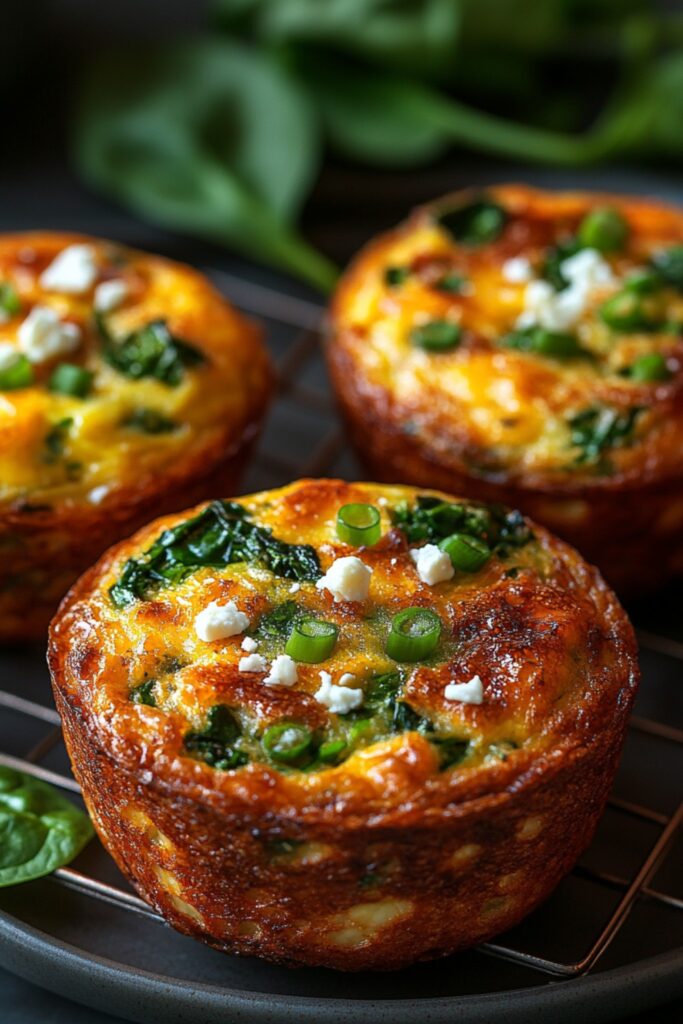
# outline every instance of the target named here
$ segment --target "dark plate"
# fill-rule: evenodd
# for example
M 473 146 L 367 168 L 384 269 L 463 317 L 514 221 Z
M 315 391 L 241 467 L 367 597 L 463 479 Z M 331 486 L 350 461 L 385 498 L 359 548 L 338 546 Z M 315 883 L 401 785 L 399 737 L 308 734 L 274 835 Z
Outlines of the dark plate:
M 169 929 L 136 898 L 98 842 L 93 842 L 74 864 L 48 879 L 0 891 L 0 963 L 33 982 L 104 1011 L 147 1024 L 310 1021 L 325 1022 L 458 1022 L 607 1021 L 683 994 L 683 881 L 680 876 L 680 781 L 683 776 L 683 688 L 679 685 L 683 647 L 676 640 L 681 602 L 676 592 L 634 613 L 642 632 L 644 681 L 613 797 L 590 850 L 542 908 L 491 946 L 393 974 L 344 975 L 324 970 L 288 970 L 256 961 L 224 956 Z M 301 475 L 358 475 L 335 420 L 313 327 L 320 312 L 310 303 L 215 275 L 239 304 L 269 321 L 271 346 L 282 370 L 283 385 L 257 458 L 245 483 L 245 491 L 274 486 Z M 68 781 L 68 764 L 51 708 L 48 680 L 41 651 L 7 652 L 0 659 L 0 760 L 28 759 L 35 769 Z

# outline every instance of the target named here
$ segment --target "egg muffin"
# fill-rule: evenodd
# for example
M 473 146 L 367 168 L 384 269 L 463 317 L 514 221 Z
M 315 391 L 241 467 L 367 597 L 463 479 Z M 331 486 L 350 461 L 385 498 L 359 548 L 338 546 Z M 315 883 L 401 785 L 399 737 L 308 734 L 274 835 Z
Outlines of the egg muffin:
M 40 637 L 67 588 L 106 548 L 155 516 L 235 488 L 239 471 L 263 419 L 271 386 L 271 370 L 258 330 L 234 310 L 197 270 L 111 242 L 67 234 L 33 233 L 0 237 L 0 643 Z
M 334 387 L 361 458 L 374 478 L 437 487 L 518 507 L 578 547 L 622 592 L 654 587 L 683 570 L 683 212 L 651 202 L 608 195 L 541 192 L 517 185 L 458 193 L 415 212 L 406 223 L 368 246 L 349 269 L 334 299 L 328 357 Z
M 469 947 L 513 925 L 549 894 L 591 839 L 613 777 L 638 679 L 633 629 L 612 592 L 574 550 L 512 510 L 403 486 L 303 480 L 283 489 L 209 504 L 156 521 L 107 553 L 72 589 L 51 627 L 49 658 L 56 700 L 76 777 L 102 841 L 137 889 L 173 926 L 226 952 L 346 970 L 392 969 Z

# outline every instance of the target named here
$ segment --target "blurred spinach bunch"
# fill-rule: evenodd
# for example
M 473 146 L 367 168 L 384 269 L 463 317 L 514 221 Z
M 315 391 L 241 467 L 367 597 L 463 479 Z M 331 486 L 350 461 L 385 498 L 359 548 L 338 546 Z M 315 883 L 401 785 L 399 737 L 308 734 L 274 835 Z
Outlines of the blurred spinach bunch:
M 662 13 L 650 0 L 215 0 L 210 34 L 152 49 L 98 55 L 85 79 L 74 130 L 74 160 L 85 179 L 154 221 L 230 245 L 255 258 L 287 270 L 323 290 L 332 286 L 336 268 L 297 233 L 297 217 L 319 170 L 325 144 L 346 158 L 391 167 L 424 164 L 452 145 L 548 164 L 578 166 L 619 154 L 683 158 L 683 19 Z

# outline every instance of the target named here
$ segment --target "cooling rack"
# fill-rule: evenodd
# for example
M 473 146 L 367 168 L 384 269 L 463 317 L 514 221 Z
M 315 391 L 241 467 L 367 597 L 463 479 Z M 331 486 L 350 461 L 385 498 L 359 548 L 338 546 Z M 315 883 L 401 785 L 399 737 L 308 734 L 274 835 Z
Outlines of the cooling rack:
M 601 1021 L 683 993 L 683 880 L 680 872 L 683 762 L 683 644 L 675 634 L 639 629 L 644 679 L 616 784 L 592 847 L 548 902 L 512 932 L 469 953 L 393 975 L 340 976 L 323 970 L 289 972 L 269 965 L 223 957 L 173 932 L 128 886 L 96 841 L 70 866 L 59 869 L 48 879 L 0 893 L 0 962 L 38 983 L 134 1021 L 183 1021 L 201 1005 L 201 1022 L 274 1022 L 283 1020 L 401 1022 L 426 1014 L 430 1022 L 527 1020 L 531 1010 L 551 1012 L 553 1021 L 571 1020 L 579 1009 L 585 1021 Z M 327 384 L 319 345 L 323 310 L 314 303 L 219 271 L 208 271 L 219 287 L 238 307 L 264 321 L 279 374 L 279 392 L 258 453 L 244 481 L 244 492 L 277 486 L 300 476 L 357 476 Z M 69 772 L 57 714 L 51 706 L 47 673 L 40 651 L 14 651 L 0 655 L 0 763 L 46 780 L 78 798 L 79 788 Z

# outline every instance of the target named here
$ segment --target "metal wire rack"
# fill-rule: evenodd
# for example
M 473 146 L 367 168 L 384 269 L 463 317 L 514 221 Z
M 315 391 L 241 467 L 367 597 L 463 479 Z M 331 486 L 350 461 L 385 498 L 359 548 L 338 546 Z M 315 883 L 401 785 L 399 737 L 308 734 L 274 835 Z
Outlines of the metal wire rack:
M 279 370 L 279 396 L 263 443 L 245 482 L 245 490 L 277 485 L 302 476 L 353 474 L 353 467 L 320 364 L 320 338 L 323 310 L 315 304 L 221 272 L 209 271 L 217 284 L 241 310 L 256 315 L 270 327 L 269 339 Z M 574 978 L 592 971 L 619 934 L 637 902 L 649 902 L 683 913 L 683 898 L 655 886 L 653 880 L 673 844 L 683 819 L 683 801 L 669 814 L 641 803 L 613 795 L 607 805 L 622 820 L 624 829 L 634 820 L 649 825 L 655 834 L 635 869 L 627 875 L 611 865 L 599 868 L 579 864 L 572 874 L 617 895 L 595 933 L 581 936 L 582 952 L 578 957 L 565 959 L 530 952 L 512 941 L 486 943 L 479 951 L 526 967 L 547 978 Z M 59 718 L 55 710 L 0 688 L 0 709 L 25 717 L 46 730 L 21 758 L 0 751 L 0 764 L 25 772 L 77 795 L 80 789 L 74 779 L 46 767 L 42 762 L 62 741 Z M 55 884 L 163 924 L 163 919 L 135 894 L 71 867 L 63 867 L 50 876 Z M 654 717 L 632 717 L 630 733 L 641 734 L 660 744 L 673 745 L 683 767 L 683 731 Z M 650 632 L 639 631 L 640 648 L 683 663 L 683 643 Z M 290 428 L 286 445 L 276 444 L 281 417 L 290 420 L 298 417 L 293 444 Z

